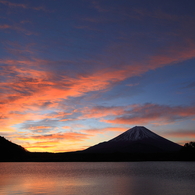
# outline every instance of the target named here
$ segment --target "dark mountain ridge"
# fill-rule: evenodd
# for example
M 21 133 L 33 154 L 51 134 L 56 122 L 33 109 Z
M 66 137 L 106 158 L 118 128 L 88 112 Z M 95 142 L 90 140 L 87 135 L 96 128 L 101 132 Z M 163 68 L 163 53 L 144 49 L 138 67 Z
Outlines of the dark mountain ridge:
M 144 127 L 140 126 L 136 126 L 132 128 L 123 133 L 116 137 L 106 142 L 103 142 L 89 148 L 85 150 L 85 152 L 94 153 L 112 153 L 116 152 L 129 153 L 159 153 L 176 152 L 178 151 L 183 147 L 179 145 L 160 136 L 156 134 Z

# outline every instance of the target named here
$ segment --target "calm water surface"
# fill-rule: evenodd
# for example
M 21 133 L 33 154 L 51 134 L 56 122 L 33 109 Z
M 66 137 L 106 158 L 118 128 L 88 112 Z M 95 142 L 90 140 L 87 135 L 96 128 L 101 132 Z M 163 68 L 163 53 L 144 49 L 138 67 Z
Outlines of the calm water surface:
M 3 195 L 60 195 L 195 195 L 195 162 L 118 162 L 114 163 L 106 162 L 86 162 L 65 162 L 59 163 L 0 163 L 0 194 Z

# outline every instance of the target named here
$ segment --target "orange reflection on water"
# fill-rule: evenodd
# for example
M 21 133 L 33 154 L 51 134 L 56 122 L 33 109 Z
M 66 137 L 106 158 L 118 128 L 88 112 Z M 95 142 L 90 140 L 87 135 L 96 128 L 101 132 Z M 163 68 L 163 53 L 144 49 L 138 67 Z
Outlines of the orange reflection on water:
M 11 195 L 20 194 L 71 194 L 79 194 L 79 189 L 85 186 L 90 185 L 92 185 L 90 183 L 81 179 L 68 177 L 59 178 L 57 177 L 50 177 L 52 178 L 41 176 L 35 176 L 33 177 L 29 175 L 15 176 L 11 176 L 11 175 L 6 177 L 1 175 L 0 178 L 1 182 L 0 183 L 0 194 L 2 195 L 13 194 Z
M 2 163 L 0 169 L 0 195 L 6 195 L 10 194 L 14 195 L 19 194 L 33 194 L 31 195 L 40 194 L 81 194 L 80 192 L 87 186 L 93 185 L 93 181 L 82 177 L 79 174 L 71 173 L 75 171 L 72 170 L 73 166 L 63 167 L 61 163 L 57 163 L 57 168 L 55 163 Z M 6 168 L 8 164 L 9 170 L 4 169 L 4 165 Z M 5 171 L 2 172 L 3 168 Z
M 29 195 L 111 195 L 147 195 L 151 194 L 166 195 L 194 195 L 195 188 L 194 183 L 195 176 L 190 173 L 194 170 L 194 163 L 188 162 L 120 162 L 116 163 L 102 162 L 90 162 L 92 163 L 85 162 L 81 163 L 71 162 L 69 163 L 65 162 L 63 163 L 0 163 L 0 195 L 16 195 L 20 194 Z
M 130 186 L 128 181 L 130 180 L 125 177 L 117 177 L 110 172 L 110 170 L 101 163 L 36 163 L 2 163 L 0 169 L 0 194 L 5 195 L 28 194 L 33 195 L 42 194 L 57 195 L 55 194 L 72 195 L 107 194 L 107 193 L 112 194 L 120 194 L 120 192 L 126 190 L 126 185 Z

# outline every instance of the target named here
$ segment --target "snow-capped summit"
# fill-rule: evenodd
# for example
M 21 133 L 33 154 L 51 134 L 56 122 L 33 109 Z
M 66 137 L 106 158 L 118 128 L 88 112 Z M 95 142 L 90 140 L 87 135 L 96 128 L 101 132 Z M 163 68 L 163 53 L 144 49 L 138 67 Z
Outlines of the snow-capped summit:
M 183 147 L 179 145 L 156 134 L 146 128 L 142 126 L 136 126 L 132 128 L 123 133 L 116 137 L 106 142 L 103 142 L 96 145 L 88 148 L 83 152 L 98 153 L 112 153 L 116 152 L 129 153 L 152 153 L 173 152 L 178 151 Z
M 146 128 L 142 126 L 136 126 L 130 129 L 118 136 L 111 140 L 109 141 L 133 141 L 140 140 L 146 138 L 150 138 L 148 137 L 154 138 L 154 139 L 158 137 L 159 136 Z

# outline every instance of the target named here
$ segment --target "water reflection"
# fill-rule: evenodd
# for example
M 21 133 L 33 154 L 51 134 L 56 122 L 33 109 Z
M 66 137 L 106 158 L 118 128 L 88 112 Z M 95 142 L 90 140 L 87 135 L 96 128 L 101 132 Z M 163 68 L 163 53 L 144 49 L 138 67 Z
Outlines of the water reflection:
M 168 162 L 143 162 L 141 163 L 133 162 L 127 163 L 0 163 L 0 195 L 7 195 L 25 194 L 32 195 L 52 195 L 56 194 L 61 195 L 104 195 L 108 194 L 117 195 L 151 195 L 155 194 L 162 195 L 182 195 L 186 194 L 190 195 L 194 194 L 195 189 L 194 185 L 195 177 L 192 173 L 195 167 L 194 163 Z

